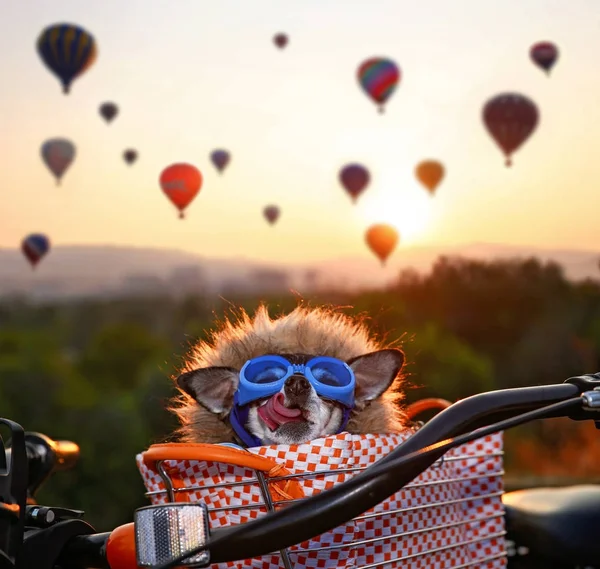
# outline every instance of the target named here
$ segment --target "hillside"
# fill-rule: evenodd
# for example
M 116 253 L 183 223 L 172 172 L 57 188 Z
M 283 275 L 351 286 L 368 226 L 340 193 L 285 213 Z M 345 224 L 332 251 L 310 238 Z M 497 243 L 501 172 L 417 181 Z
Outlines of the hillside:
M 535 256 L 544 260 L 554 260 L 562 265 L 568 278 L 575 280 L 597 276 L 599 255 L 590 251 L 544 249 L 480 243 L 449 247 L 419 247 L 405 248 L 397 253 L 384 270 L 376 260 L 363 257 L 333 259 L 302 265 L 273 264 L 244 258 L 209 258 L 184 251 L 116 246 L 56 246 L 50 255 L 33 273 L 17 249 L 0 249 L 0 294 L 19 292 L 40 297 L 55 296 L 63 297 L 119 293 L 126 289 L 130 291 L 176 286 L 179 280 L 187 279 L 187 286 L 202 286 L 214 292 L 249 286 L 252 271 L 265 269 L 286 272 L 289 278 L 284 288 L 306 289 L 305 273 L 310 270 L 316 271 L 315 286 L 335 286 L 339 288 L 377 287 L 392 279 L 402 268 L 413 268 L 418 271 L 427 271 L 440 255 L 457 255 L 477 259 L 490 259 Z M 283 276 L 277 282 L 284 283 Z M 271 276 L 261 277 L 268 281 Z

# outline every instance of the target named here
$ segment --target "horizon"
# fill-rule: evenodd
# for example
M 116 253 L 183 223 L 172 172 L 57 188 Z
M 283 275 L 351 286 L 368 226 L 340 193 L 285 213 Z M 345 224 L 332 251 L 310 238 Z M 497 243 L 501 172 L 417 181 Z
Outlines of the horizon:
M 1 40 L 0 69 L 10 80 L 0 96 L 5 111 L 0 119 L 4 140 L 5 223 L 0 232 L 0 248 L 14 250 L 27 233 L 44 231 L 54 246 L 111 246 L 176 250 L 211 258 L 246 258 L 261 262 L 310 263 L 357 257 L 379 263 L 364 244 L 364 231 L 371 222 L 392 222 L 400 231 L 400 242 L 389 262 L 399 263 L 404 249 L 484 245 L 591 252 L 600 239 L 595 213 L 600 201 L 595 185 L 600 169 L 594 153 L 600 142 L 600 113 L 596 110 L 600 79 L 595 72 L 600 6 L 588 0 L 564 3 L 541 0 L 490 2 L 459 0 L 451 6 L 441 0 L 418 6 L 391 0 L 366 0 L 349 5 L 340 0 L 296 2 L 292 11 L 273 0 L 248 4 L 235 0 L 212 4 L 183 0 L 176 7 L 160 0 L 82 5 L 74 0 L 60 0 L 51 5 L 38 1 L 0 8 L 6 28 Z M 70 95 L 64 96 L 57 79 L 44 67 L 34 47 L 42 28 L 63 20 L 81 25 L 95 37 L 99 48 L 97 62 L 73 82 Z M 503 155 L 482 125 L 481 108 L 489 98 L 503 91 L 518 91 L 535 100 L 541 114 L 537 129 L 513 156 L 513 167 L 505 168 Z M 393 58 L 403 71 L 401 81 L 382 115 L 360 89 L 354 73 L 364 59 L 377 55 Z M 162 169 L 174 162 L 190 162 L 201 170 L 205 183 L 181 222 L 157 182 Z M 77 156 L 58 187 L 38 155 L 43 140 L 64 135 L 77 145 Z M 354 206 L 338 182 L 338 169 L 350 162 L 362 162 L 371 170 L 371 184 Z M 440 159 L 447 173 L 432 199 L 412 173 L 418 160 Z M 544 40 L 556 42 L 561 52 L 549 78 L 529 60 L 529 45 Z M 231 150 L 233 160 L 220 176 L 207 157 L 215 147 Z M 282 204 L 282 218 L 271 228 L 263 219 L 260 208 L 272 202 Z M 121 112 L 109 125 L 100 118 L 97 107 L 104 101 L 116 101 Z M 121 160 L 122 150 L 137 147 L 140 159 L 130 167 Z M 271 43 L 274 33 L 289 33 L 289 46 L 280 51 Z
M 591 248 L 581 247 L 577 248 L 560 246 L 525 244 L 527 243 L 509 243 L 486 241 L 466 241 L 445 244 L 441 243 L 417 242 L 406 245 L 394 255 L 394 260 L 399 261 L 402 256 L 402 251 L 408 252 L 423 249 L 431 250 L 440 249 L 464 249 L 476 247 L 502 248 L 520 250 L 528 250 L 551 253 L 588 253 L 600 257 L 600 251 L 595 247 Z M 61 250 L 81 248 L 100 249 L 135 249 L 148 251 L 183 253 L 215 260 L 240 258 L 240 254 L 234 254 L 230 256 L 222 255 L 212 255 L 183 248 L 171 246 L 124 244 L 120 243 L 98 242 L 96 243 L 63 243 L 53 246 L 53 250 L 57 249 Z M 0 251 L 15 253 L 16 256 L 21 255 L 20 247 L 0 246 Z M 357 254 L 340 258 L 355 259 Z M 328 262 L 331 258 L 323 258 L 316 261 Z M 262 260 L 243 256 L 243 257 L 258 261 Z M 357 255 L 361 258 L 365 255 Z M 308 259 L 308 262 L 315 262 Z

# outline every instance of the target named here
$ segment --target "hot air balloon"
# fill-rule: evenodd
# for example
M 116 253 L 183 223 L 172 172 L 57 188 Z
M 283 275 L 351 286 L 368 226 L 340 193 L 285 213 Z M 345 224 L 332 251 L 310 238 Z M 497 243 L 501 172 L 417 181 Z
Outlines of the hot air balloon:
M 128 149 L 123 152 L 123 158 L 127 164 L 131 165 L 132 164 L 137 160 L 138 154 L 136 150 L 132 149 Z
M 263 213 L 264 216 L 272 226 L 278 219 L 280 215 L 280 207 L 273 205 L 269 205 L 264 208 Z
M 367 229 L 365 236 L 366 243 L 381 261 L 384 266 L 386 261 L 386 260 L 396 247 L 399 240 L 399 235 L 395 228 L 386 224 L 374 224 Z
M 340 170 L 339 177 L 340 182 L 352 199 L 355 204 L 359 196 L 366 188 L 370 180 L 370 175 L 368 170 L 363 166 L 356 163 L 346 165 Z
M 87 70 L 95 62 L 97 55 L 97 49 L 95 39 L 85 29 L 73 24 L 64 23 L 49 26 L 43 30 L 38 38 L 37 45 L 38 54 L 47 68 L 59 78 L 62 84 L 64 93 L 68 94 L 73 80 Z
M 201 172 L 194 166 L 186 163 L 177 163 L 169 166 L 163 170 L 160 176 L 160 184 L 163 191 L 180 212 L 179 216 L 182 220 L 185 217 L 184 210 L 192 201 L 198 193 L 202 185 L 203 179 Z
M 506 156 L 506 167 L 512 164 L 510 155 L 515 151 L 528 139 L 537 126 L 539 115 L 536 104 L 524 95 L 513 93 L 503 93 L 494 97 L 487 102 L 483 109 L 483 120 L 487 129 L 492 137 Z
M 530 57 L 534 63 L 542 69 L 549 75 L 551 69 L 557 61 L 559 53 L 556 45 L 550 42 L 539 42 L 530 47 Z
M 416 168 L 415 173 L 417 178 L 428 190 L 431 195 L 433 195 L 437 187 L 441 181 L 444 175 L 444 167 L 440 162 L 433 160 L 426 160 L 419 163 Z
M 65 172 L 73 161 L 75 157 L 76 151 L 74 144 L 70 140 L 62 138 L 53 138 L 44 142 L 41 148 L 41 152 L 42 158 L 46 165 L 55 176 L 57 185 L 60 185 L 60 181 Z
M 285 48 L 288 42 L 288 38 L 287 34 L 279 33 L 274 36 L 273 40 L 275 45 L 281 49 Z
M 379 106 L 379 112 L 384 113 L 384 104 L 391 96 L 395 90 L 401 78 L 401 71 L 395 62 L 390 59 L 384 58 L 376 57 L 365 60 L 359 67 L 357 75 L 359 83 L 368 96 Z
M 230 154 L 225 150 L 216 150 L 212 152 L 210 157 L 212 162 L 220 173 L 224 170 L 230 161 Z
M 106 102 L 101 104 L 99 108 L 100 115 L 105 119 L 108 124 L 117 116 L 119 110 L 116 104 L 111 102 Z
M 35 233 L 27 236 L 21 241 L 21 249 L 23 254 L 30 263 L 33 269 L 35 268 L 38 263 L 50 250 L 50 240 L 46 235 L 39 233 Z

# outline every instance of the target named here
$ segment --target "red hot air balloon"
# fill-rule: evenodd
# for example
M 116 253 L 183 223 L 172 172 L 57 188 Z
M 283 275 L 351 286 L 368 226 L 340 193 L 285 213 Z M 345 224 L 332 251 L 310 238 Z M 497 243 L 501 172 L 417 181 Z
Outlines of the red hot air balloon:
M 179 216 L 182 220 L 185 217 L 184 212 L 185 208 L 189 205 L 198 193 L 202 185 L 203 179 L 202 175 L 198 169 L 192 165 L 184 163 L 177 163 L 169 166 L 163 170 L 160 176 L 160 184 L 163 191 L 179 211 Z
M 105 119 L 108 124 L 117 116 L 118 112 L 118 108 L 116 104 L 111 102 L 107 102 L 100 105 L 99 110 L 100 115 Z
M 550 42 L 539 42 L 530 47 L 530 57 L 534 63 L 542 69 L 549 75 L 552 68 L 556 62 L 559 54 L 557 46 Z
M 510 156 L 515 151 L 526 141 L 536 128 L 539 118 L 539 114 L 536 104 L 524 95 L 513 93 L 503 93 L 494 97 L 487 102 L 483 109 L 483 120 L 488 131 L 506 156 L 506 167 L 512 164 Z
M 399 240 L 399 235 L 395 228 L 386 224 L 374 224 L 368 228 L 365 237 L 366 242 L 369 247 L 381 261 L 383 266 L 385 264 L 386 260 L 396 247 Z
M 273 41 L 276 46 L 281 49 L 285 48 L 288 42 L 288 38 L 287 34 L 279 33 L 274 36 Z
M 376 57 L 365 60 L 359 67 L 357 73 L 357 77 L 360 85 L 365 92 L 379 107 L 379 113 L 384 113 L 384 105 L 394 92 L 401 78 L 401 70 L 393 60 L 385 58 Z
M 269 205 L 264 208 L 263 213 L 264 216 L 272 226 L 278 219 L 280 215 L 280 207 L 273 205 Z
M 352 199 L 355 204 L 359 196 L 366 188 L 370 180 L 370 175 L 368 170 L 363 166 L 356 163 L 346 165 L 340 170 L 339 177 L 340 182 Z

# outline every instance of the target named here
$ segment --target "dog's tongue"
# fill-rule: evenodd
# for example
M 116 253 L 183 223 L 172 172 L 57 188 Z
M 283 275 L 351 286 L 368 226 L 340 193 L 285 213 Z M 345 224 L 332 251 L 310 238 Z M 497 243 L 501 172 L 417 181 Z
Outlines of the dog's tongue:
M 277 393 L 258 409 L 258 415 L 262 420 L 271 430 L 275 430 L 280 425 L 290 422 L 302 421 L 302 411 L 299 409 L 292 409 L 285 407 L 283 403 L 284 397 L 283 393 Z

